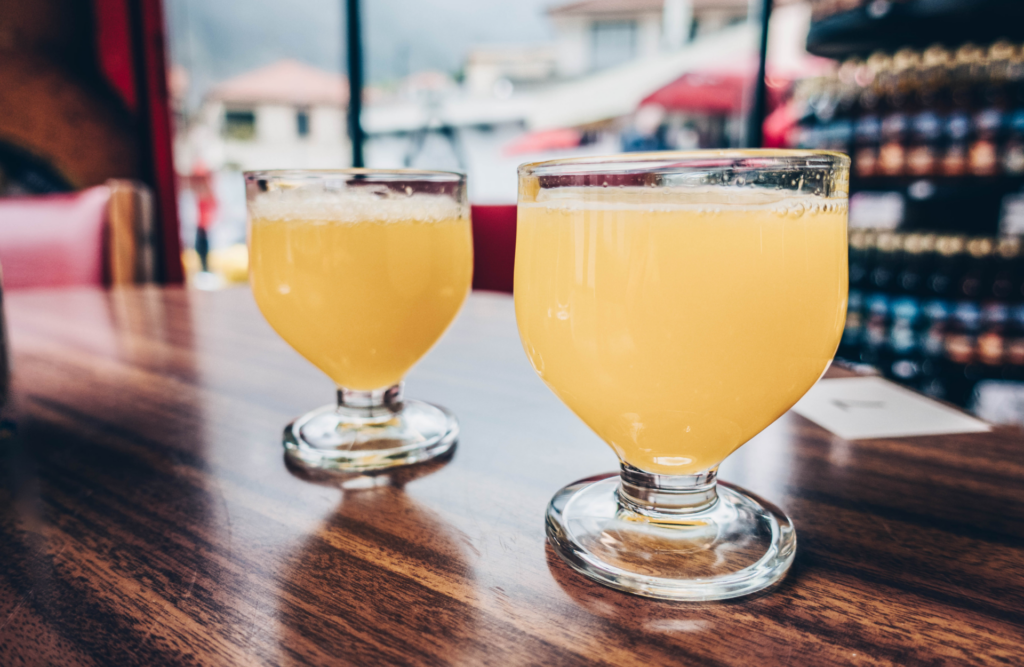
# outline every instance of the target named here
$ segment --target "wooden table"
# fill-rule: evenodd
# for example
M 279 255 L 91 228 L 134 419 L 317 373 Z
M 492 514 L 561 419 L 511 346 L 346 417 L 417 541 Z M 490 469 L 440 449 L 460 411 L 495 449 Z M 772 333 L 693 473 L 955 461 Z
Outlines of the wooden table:
M 0 442 L 0 665 L 315 664 L 708 664 L 712 665 L 835 664 L 1024 664 L 1024 441 L 1017 430 L 959 436 L 846 442 L 791 414 L 784 417 L 726 462 L 721 476 L 763 495 L 790 512 L 800 537 L 795 564 L 784 582 L 760 596 L 720 603 L 691 604 L 650 601 L 599 587 L 569 570 L 545 544 L 543 515 L 548 498 L 566 482 L 615 468 L 614 455 L 537 380 L 520 349 L 510 297 L 475 293 L 448 335 L 408 377 L 408 394 L 442 403 L 460 416 L 464 435 L 451 460 L 376 478 L 312 479 L 285 467 L 279 435 L 287 420 L 332 398 L 332 384 L 271 332 L 245 289 L 212 293 L 152 289 L 114 292 L 70 291 L 11 293 L 6 300 L 14 370 L 13 400 Z

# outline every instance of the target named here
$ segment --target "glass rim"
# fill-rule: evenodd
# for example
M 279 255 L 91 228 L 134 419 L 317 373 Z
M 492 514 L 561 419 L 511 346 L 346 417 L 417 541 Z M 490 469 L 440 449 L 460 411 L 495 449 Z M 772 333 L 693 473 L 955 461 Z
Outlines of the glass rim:
M 850 167 L 850 157 L 842 152 L 814 149 L 774 149 L 712 149 L 626 153 L 607 155 L 564 158 L 522 164 L 518 168 L 518 176 L 535 175 L 565 176 L 610 173 L 643 173 L 657 170 L 690 169 L 726 169 L 738 166 L 751 169 L 784 168 L 791 162 L 793 167 L 834 168 Z M 766 164 L 742 164 L 744 160 L 766 161 Z M 809 159 L 820 160 L 820 164 L 808 165 L 804 162 Z
M 340 169 L 287 169 L 253 170 L 243 172 L 244 179 L 248 182 L 266 179 L 287 179 L 316 181 L 328 178 L 354 178 L 361 181 L 363 176 L 374 180 L 395 181 L 411 181 L 449 183 L 466 181 L 465 173 L 451 171 L 408 169 L 338 168 Z

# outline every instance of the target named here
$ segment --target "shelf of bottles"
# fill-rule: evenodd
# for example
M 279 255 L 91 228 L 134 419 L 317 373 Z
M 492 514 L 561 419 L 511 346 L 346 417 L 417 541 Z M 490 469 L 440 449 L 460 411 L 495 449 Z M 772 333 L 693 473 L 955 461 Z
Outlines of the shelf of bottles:
M 967 44 L 952 50 L 937 45 L 921 50 L 906 49 L 843 61 L 833 76 L 800 82 L 795 96 L 805 109 L 794 138 L 800 147 L 837 150 L 851 155 L 851 226 L 884 226 L 889 229 L 852 228 L 850 239 L 850 297 L 847 324 L 837 357 L 873 366 L 889 378 L 936 397 L 970 408 L 978 385 L 985 381 L 1024 383 L 1024 256 L 1020 235 L 1024 233 L 1024 46 L 1002 40 L 986 45 Z M 898 216 L 883 214 L 870 202 L 898 198 Z
M 977 383 L 983 380 L 1024 382 L 1024 257 L 1020 236 L 980 237 L 856 229 L 850 233 L 849 307 L 846 326 L 837 356 L 848 361 L 873 365 L 889 378 L 933 396 L 968 407 Z
M 1000 41 L 985 47 L 969 44 L 952 51 L 938 45 L 922 51 L 905 49 L 889 54 L 878 52 L 866 59 L 852 58 L 843 62 L 833 76 L 806 80 L 797 85 L 796 96 L 804 111 L 793 143 L 801 147 L 833 149 L 852 155 L 851 192 L 880 192 L 897 194 L 903 199 L 900 228 L 994 234 L 1004 229 L 1008 210 L 1011 214 L 1024 186 L 1024 46 Z
M 970 41 L 977 43 L 990 43 L 999 39 L 1024 40 L 1024 4 L 1018 0 L 811 0 L 812 22 L 807 41 L 808 52 L 832 58 L 840 58 L 880 50 L 913 47 L 921 48 L 937 42 L 955 45 Z

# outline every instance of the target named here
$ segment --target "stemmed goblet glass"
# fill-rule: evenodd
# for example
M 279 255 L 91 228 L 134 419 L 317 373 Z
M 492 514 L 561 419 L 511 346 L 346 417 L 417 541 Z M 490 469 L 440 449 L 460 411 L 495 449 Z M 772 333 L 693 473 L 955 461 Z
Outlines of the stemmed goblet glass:
M 352 169 L 328 171 L 262 171 L 245 173 L 249 222 L 250 281 L 255 299 L 267 321 L 291 346 L 330 377 L 337 384 L 337 403 L 312 411 L 286 426 L 283 443 L 291 460 L 310 467 L 346 471 L 367 471 L 414 463 L 440 455 L 452 447 L 460 430 L 455 416 L 443 407 L 403 398 L 403 377 L 439 338 L 453 320 L 471 288 L 472 244 L 464 175 L 442 172 Z
M 847 156 L 828 152 L 751 150 L 637 154 L 527 164 L 519 168 L 519 208 L 514 287 L 517 322 L 524 348 L 536 372 L 556 395 L 618 453 L 621 472 L 577 481 L 558 492 L 548 506 L 547 535 L 556 552 L 577 571 L 608 586 L 645 596 L 683 600 L 723 599 L 755 592 L 781 579 L 795 558 L 796 537 L 790 518 L 767 501 L 716 478 L 719 463 L 796 403 L 828 368 L 844 327 L 847 293 Z

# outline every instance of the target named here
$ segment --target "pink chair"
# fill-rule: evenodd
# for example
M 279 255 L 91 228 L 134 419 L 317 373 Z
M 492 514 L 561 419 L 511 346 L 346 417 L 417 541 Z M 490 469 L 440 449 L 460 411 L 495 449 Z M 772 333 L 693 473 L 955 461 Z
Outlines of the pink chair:
M 3 285 L 6 289 L 87 285 L 103 286 L 104 282 L 104 232 L 107 222 L 110 191 L 106 186 L 98 186 L 78 193 L 0 199 L 0 268 L 3 274 Z
M 511 293 L 513 289 L 517 210 L 516 205 L 473 205 L 471 209 L 474 249 L 474 266 L 473 289 L 497 291 Z
M 5 289 L 91 285 L 97 286 L 146 282 L 153 277 L 152 223 L 148 202 L 148 191 L 129 181 L 111 180 L 105 185 L 70 194 L 46 195 L 0 199 L 0 268 Z

